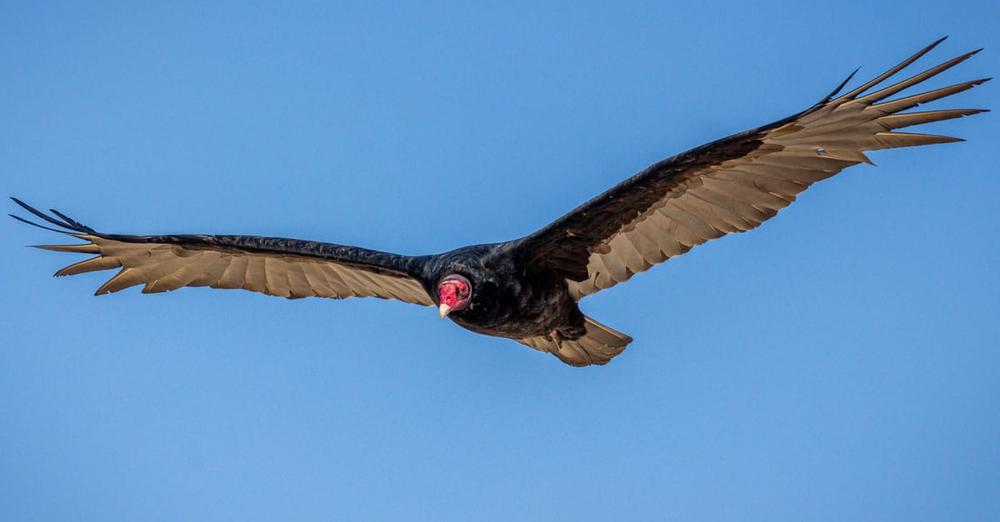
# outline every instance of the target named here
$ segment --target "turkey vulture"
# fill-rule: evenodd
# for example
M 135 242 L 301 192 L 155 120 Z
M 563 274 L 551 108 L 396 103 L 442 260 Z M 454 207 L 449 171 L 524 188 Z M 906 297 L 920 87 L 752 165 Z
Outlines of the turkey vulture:
M 859 163 L 870 163 L 865 151 L 962 141 L 953 137 L 896 131 L 902 128 L 981 113 L 982 108 L 903 112 L 925 103 L 970 89 L 990 78 L 969 81 L 893 99 L 889 98 L 968 59 L 978 51 L 967 53 L 888 86 L 881 85 L 942 42 L 942 38 L 870 81 L 838 96 L 854 74 L 818 103 L 797 114 L 695 148 L 652 165 L 530 235 L 512 241 L 463 247 L 437 255 L 407 256 L 335 244 L 282 238 L 232 235 L 127 235 L 98 232 L 53 209 L 48 215 L 12 197 L 16 203 L 51 227 L 11 215 L 24 222 L 84 240 L 73 245 L 39 245 L 42 249 L 95 255 L 57 271 L 56 276 L 119 268 L 118 272 L 96 290 L 99 295 L 142 284 L 144 293 L 163 292 L 185 287 L 239 288 L 287 298 L 318 297 L 339 298 L 372 296 L 437 307 L 441 316 L 477 333 L 509 338 L 575 366 L 606 363 L 623 351 L 633 339 L 582 314 L 577 302 L 713 238 L 753 229 L 791 203 L 808 186 Z

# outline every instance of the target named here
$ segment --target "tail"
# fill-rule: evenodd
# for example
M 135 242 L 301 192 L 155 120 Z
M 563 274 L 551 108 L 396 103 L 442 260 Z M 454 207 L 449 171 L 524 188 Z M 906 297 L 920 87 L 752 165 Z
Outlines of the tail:
M 549 337 L 535 337 L 522 339 L 518 341 L 537 350 L 551 353 L 565 363 L 574 366 L 580 367 L 592 365 L 604 365 L 623 351 L 632 340 L 630 336 L 599 323 L 588 317 L 585 317 L 586 334 L 577 339 L 556 339 Z

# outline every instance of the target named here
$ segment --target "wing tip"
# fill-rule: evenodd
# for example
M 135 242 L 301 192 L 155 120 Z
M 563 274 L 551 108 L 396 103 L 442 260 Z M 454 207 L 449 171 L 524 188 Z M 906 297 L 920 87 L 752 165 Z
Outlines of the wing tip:
M 861 66 L 858 66 L 835 88 L 826 96 L 823 99 L 820 103 L 830 102 L 835 96 L 841 92 L 844 88 L 856 75 L 861 69 Z
M 54 209 L 49 210 L 60 219 L 57 219 L 40 211 L 14 196 L 8 196 L 11 200 L 23 209 L 38 218 L 60 229 L 55 229 L 36 223 L 12 214 L 7 215 L 22 222 L 52 231 L 69 234 L 75 233 L 98 234 L 95 230 L 71 218 L 65 214 Z
M 90 242 L 89 242 L 70 245 L 51 245 L 47 244 L 29 245 L 25 245 L 31 248 L 35 248 L 49 251 L 75 253 L 90 253 L 97 254 L 101 252 L 99 248 L 95 243 Z
M 927 54 L 949 37 L 945 35 L 926 46 L 896 65 L 869 81 L 843 95 L 840 99 L 847 100 L 852 100 L 856 98 L 891 77 L 918 60 Z M 966 60 L 984 49 L 980 48 L 952 59 L 942 65 L 948 64 L 938 71 L 938 73 Z M 943 67 L 940 64 L 937 68 Z
M 16 220 L 25 224 L 46 230 L 63 234 L 72 235 L 72 233 L 66 231 L 39 224 L 14 214 L 7 214 L 12 218 Z
M 923 48 L 914 56 L 922 56 L 926 54 L 948 39 L 951 35 L 944 35 Z

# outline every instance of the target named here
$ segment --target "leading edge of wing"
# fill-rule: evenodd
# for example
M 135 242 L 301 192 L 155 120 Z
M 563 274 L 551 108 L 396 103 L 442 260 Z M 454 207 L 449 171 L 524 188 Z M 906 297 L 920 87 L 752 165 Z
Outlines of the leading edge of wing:
M 166 243 L 194 249 L 203 248 L 226 250 L 231 249 L 254 253 L 291 255 L 322 259 L 378 273 L 421 279 L 420 265 L 424 257 L 402 255 L 359 247 L 307 240 L 246 235 L 213 235 L 191 234 L 155 235 L 138 235 L 102 233 L 71 218 L 58 210 L 50 209 L 50 216 L 15 197 L 10 197 L 14 202 L 32 215 L 54 226 L 47 226 L 14 214 L 8 215 L 20 222 L 46 230 L 84 239 L 88 236 L 129 243 Z M 56 245 L 48 250 L 75 251 L 71 248 L 84 245 Z

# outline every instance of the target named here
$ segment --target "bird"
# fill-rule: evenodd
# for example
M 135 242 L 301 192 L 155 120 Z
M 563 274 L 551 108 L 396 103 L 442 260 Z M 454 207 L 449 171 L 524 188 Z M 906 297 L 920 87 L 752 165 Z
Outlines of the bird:
M 754 229 L 790 204 L 803 190 L 852 166 L 870 162 L 868 151 L 964 141 L 954 137 L 898 131 L 911 126 L 975 115 L 988 109 L 949 109 L 909 111 L 919 105 L 960 93 L 990 80 L 983 78 L 907 95 L 894 96 L 965 61 L 982 49 L 961 55 L 891 84 L 887 81 L 942 43 L 941 38 L 869 81 L 841 94 L 857 70 L 817 103 L 797 113 L 765 125 L 713 141 L 655 163 L 530 234 L 510 241 L 466 246 L 439 254 L 409 256 L 326 242 L 242 235 L 134 235 L 99 232 L 54 209 L 47 214 L 14 197 L 13 201 L 44 224 L 10 213 L 18 221 L 83 240 L 74 244 L 33 245 L 44 250 L 94 255 L 55 272 L 57 277 L 118 268 L 118 272 L 96 289 L 99 296 L 142 284 L 142 293 L 164 292 L 186 287 L 240 289 L 288 298 L 323 297 L 328 298 L 377 297 L 437 308 L 439 315 L 472 332 L 511 339 L 577 367 L 606 364 L 633 342 L 630 336 L 585 315 L 578 306 L 581 299 L 630 280 L 633 276 L 710 240 Z

